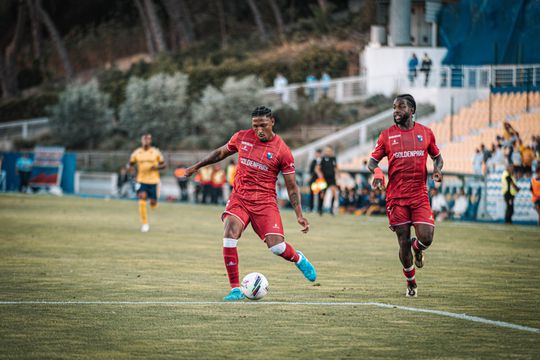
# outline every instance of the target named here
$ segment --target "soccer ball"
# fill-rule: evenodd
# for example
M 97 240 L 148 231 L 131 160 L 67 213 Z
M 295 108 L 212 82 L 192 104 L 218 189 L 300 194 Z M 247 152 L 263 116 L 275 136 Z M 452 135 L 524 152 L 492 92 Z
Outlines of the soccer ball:
M 245 276 L 242 281 L 241 286 L 241 291 L 248 299 L 253 300 L 258 300 L 262 298 L 267 294 L 268 290 L 268 282 L 265 276 L 260 273 L 254 272 Z

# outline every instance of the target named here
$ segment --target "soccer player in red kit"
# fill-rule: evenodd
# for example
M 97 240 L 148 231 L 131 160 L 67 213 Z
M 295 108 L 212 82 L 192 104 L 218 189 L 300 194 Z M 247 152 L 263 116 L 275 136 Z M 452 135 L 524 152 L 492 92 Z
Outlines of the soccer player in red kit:
M 427 179 L 427 173 L 426 164 L 428 155 L 432 158 L 434 167 L 432 179 L 437 182 L 441 182 L 443 162 L 440 151 L 436 144 L 435 137 L 430 129 L 414 121 L 416 106 L 414 98 L 407 93 L 396 97 L 393 103 L 393 111 L 394 125 L 381 132 L 375 149 L 372 153 L 368 166 L 369 170 L 374 174 L 373 187 L 385 188 L 384 175 L 378 164 L 384 156 L 388 156 L 388 184 L 386 188 L 387 204 L 387 213 L 391 230 L 396 232 L 400 248 L 399 255 L 407 282 L 406 296 L 417 297 L 417 284 L 415 278 L 415 266 L 421 268 L 424 264 L 424 252 L 432 243 L 434 232 L 434 221 L 429 201 L 426 183 Z M 416 237 L 411 238 L 411 224 L 415 229 Z
M 295 264 L 309 281 L 316 281 L 316 270 L 305 256 L 284 241 L 284 233 L 281 218 L 277 204 L 276 187 L 277 175 L 282 172 L 289 198 L 303 233 L 307 233 L 309 229 L 309 221 L 303 217 L 300 199 L 300 193 L 296 183 L 294 161 L 291 151 L 281 138 L 273 132 L 274 118 L 269 108 L 260 105 L 251 113 L 252 129 L 235 132 L 228 143 L 209 154 L 206 158 L 186 169 L 186 176 L 190 176 L 202 167 L 218 162 L 233 154 L 238 152 L 238 164 L 233 189 L 222 216 L 224 224 L 223 254 L 231 288 L 230 293 L 223 299 L 227 301 L 237 301 L 245 298 L 240 288 L 237 246 L 238 240 L 250 222 L 253 229 L 273 253 Z

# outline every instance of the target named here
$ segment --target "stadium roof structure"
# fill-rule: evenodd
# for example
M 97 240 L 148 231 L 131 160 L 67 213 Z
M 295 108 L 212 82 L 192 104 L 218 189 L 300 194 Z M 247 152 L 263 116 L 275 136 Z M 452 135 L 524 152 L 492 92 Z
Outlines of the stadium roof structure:
M 540 63 L 540 42 L 537 37 L 540 32 L 540 2 L 535 0 L 462 0 L 453 4 L 445 4 L 439 14 L 439 44 L 449 49 L 443 64 L 452 65 L 516 64 L 529 64 Z

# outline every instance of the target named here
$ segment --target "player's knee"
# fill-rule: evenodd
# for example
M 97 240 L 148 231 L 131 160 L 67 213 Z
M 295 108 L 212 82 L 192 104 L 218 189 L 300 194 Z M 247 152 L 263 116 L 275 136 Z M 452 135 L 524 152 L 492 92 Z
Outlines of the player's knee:
M 144 192 L 140 192 L 138 195 L 138 198 L 142 200 L 146 200 L 147 196 L 148 195 Z
M 286 249 L 286 246 L 285 242 L 281 242 L 270 247 L 271 252 L 276 255 L 278 255 L 278 256 L 284 253 Z
M 426 248 L 430 246 L 432 244 L 434 232 L 432 227 L 430 227 L 430 228 L 423 231 L 418 231 L 417 234 L 418 241 Z
M 237 225 L 236 223 L 227 223 L 225 224 L 224 233 L 224 237 L 227 238 L 231 238 L 238 239 L 241 237 L 242 231 L 242 227 Z

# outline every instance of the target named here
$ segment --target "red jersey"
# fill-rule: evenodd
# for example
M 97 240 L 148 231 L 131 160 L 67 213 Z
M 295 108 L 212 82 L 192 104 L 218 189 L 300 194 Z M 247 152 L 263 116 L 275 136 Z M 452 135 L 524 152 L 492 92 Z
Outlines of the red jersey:
M 277 134 L 269 142 L 264 142 L 259 139 L 254 131 L 251 129 L 240 131 L 234 134 L 227 144 L 228 150 L 232 152 L 238 152 L 238 163 L 234 183 L 234 191 L 236 195 L 245 200 L 253 202 L 265 202 L 276 199 L 276 185 L 277 177 L 280 172 L 284 174 L 295 174 L 294 159 L 289 148 Z
M 409 130 L 401 130 L 396 124 L 380 133 L 375 150 L 372 152 L 371 157 L 378 162 L 383 159 L 384 155 L 388 157 L 388 176 L 387 197 L 388 200 L 417 197 L 424 194 L 427 195 L 427 172 L 426 163 L 428 154 L 433 158 L 440 156 L 440 151 L 436 144 L 435 138 L 433 132 L 427 127 L 415 122 L 413 128 Z

